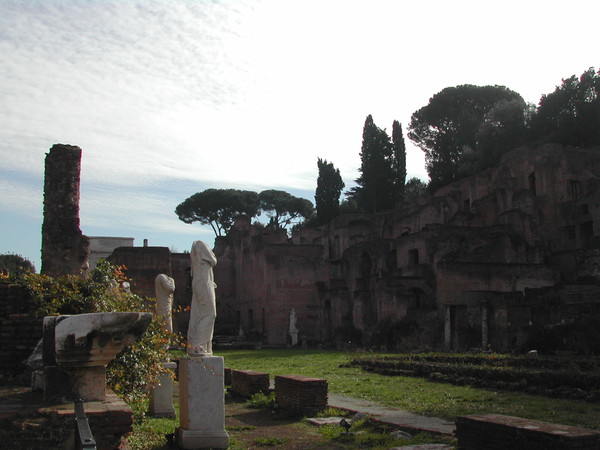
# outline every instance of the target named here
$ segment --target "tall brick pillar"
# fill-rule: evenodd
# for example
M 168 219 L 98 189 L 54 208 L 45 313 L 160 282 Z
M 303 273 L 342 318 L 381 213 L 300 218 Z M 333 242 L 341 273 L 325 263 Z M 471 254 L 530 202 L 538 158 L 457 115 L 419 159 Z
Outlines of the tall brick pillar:
M 45 163 L 44 202 L 44 219 L 42 227 L 41 272 L 47 275 L 54 276 L 69 274 L 80 274 L 82 270 L 87 270 L 89 254 L 89 238 L 83 235 L 80 229 L 79 209 L 80 187 L 81 148 L 75 146 L 54 144 L 46 156 Z

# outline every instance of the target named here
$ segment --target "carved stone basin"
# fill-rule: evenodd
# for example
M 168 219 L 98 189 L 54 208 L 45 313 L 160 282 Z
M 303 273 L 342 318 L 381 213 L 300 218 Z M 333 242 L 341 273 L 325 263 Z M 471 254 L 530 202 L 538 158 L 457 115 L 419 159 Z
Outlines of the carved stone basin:
M 124 347 L 134 342 L 144 333 L 152 318 L 152 313 L 124 312 L 110 312 L 106 313 L 94 313 L 65 316 L 49 316 L 44 318 L 44 369 L 45 375 L 44 388 L 46 400 L 68 401 L 79 398 L 85 401 L 104 400 L 106 393 L 106 365 L 115 358 Z
M 63 367 L 106 366 L 126 346 L 132 343 L 142 335 L 153 317 L 150 313 L 125 312 L 113 312 L 111 313 L 94 313 L 69 316 L 57 316 L 55 325 L 54 338 L 56 363 Z

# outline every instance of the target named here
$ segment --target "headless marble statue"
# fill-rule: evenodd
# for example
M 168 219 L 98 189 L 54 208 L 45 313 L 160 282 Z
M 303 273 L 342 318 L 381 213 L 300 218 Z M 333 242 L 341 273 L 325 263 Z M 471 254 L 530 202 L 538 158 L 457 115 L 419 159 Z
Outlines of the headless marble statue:
M 172 319 L 172 312 L 173 294 L 175 290 L 175 283 L 173 279 L 164 274 L 159 274 L 155 280 L 155 289 L 157 301 L 156 306 L 155 313 L 163 319 L 163 328 L 171 333 L 173 332 Z
M 212 340 L 216 315 L 216 301 L 213 268 L 217 262 L 216 257 L 206 243 L 202 241 L 195 241 L 192 246 L 190 257 L 191 261 L 192 291 L 191 313 L 187 337 L 188 343 L 187 353 L 192 356 L 212 355 Z

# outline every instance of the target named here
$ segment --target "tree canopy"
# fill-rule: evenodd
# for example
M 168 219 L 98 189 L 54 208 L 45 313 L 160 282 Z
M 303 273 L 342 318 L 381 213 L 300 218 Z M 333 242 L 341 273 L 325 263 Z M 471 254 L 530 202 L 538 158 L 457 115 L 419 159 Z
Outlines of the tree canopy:
M 404 196 L 405 203 L 414 203 L 418 201 L 423 196 L 427 195 L 427 184 L 417 177 L 413 177 L 407 181 L 405 185 Z
M 317 185 L 315 193 L 315 203 L 317 215 L 319 223 L 323 224 L 328 222 L 332 219 L 340 214 L 340 207 L 339 202 L 340 196 L 345 185 L 340 174 L 339 169 L 336 169 L 332 163 L 322 159 L 318 158 L 317 164 L 318 168 L 318 172 Z
M 430 178 L 430 188 L 436 188 L 457 179 L 465 150 L 472 152 L 485 151 L 482 146 L 477 146 L 478 132 L 480 138 L 484 137 L 480 128 L 487 122 L 491 132 L 494 128 L 503 128 L 503 123 L 497 118 L 502 117 L 501 111 L 513 113 L 507 122 L 514 119 L 514 105 L 521 105 L 521 112 L 525 107 L 525 103 L 519 94 L 503 86 L 486 86 L 463 85 L 444 89 L 432 97 L 427 105 L 412 114 L 408 137 L 425 152 L 426 168 Z M 495 113 L 490 113 L 494 108 L 498 108 Z M 513 132 L 509 129 L 506 133 Z
M 259 208 L 259 198 L 256 192 L 243 190 L 231 189 L 207 189 L 207 190 L 196 193 L 185 200 L 176 207 L 175 212 L 181 221 L 188 223 L 198 222 L 206 225 L 210 225 L 217 236 L 221 236 L 227 233 L 237 217 L 241 215 L 256 216 Z
M 538 142 L 558 142 L 566 145 L 583 146 L 600 145 L 600 69 L 597 73 L 594 68 L 590 68 L 579 77 L 573 76 L 562 80 L 562 84 L 556 87 L 555 91 L 542 97 L 531 121 L 532 139 Z
M 308 219 L 313 214 L 314 210 L 313 204 L 309 200 L 291 195 L 287 192 L 279 190 L 266 190 L 258 194 L 259 204 L 260 210 L 264 212 L 270 220 L 268 226 L 276 228 L 284 228 L 292 224 L 293 221 L 300 218 Z
M 368 114 L 363 129 L 363 137 L 360 155 L 361 160 L 360 175 L 356 180 L 357 186 L 351 189 L 347 195 L 355 200 L 359 208 L 366 212 L 376 212 L 394 208 L 404 183 L 405 173 L 405 147 L 399 123 L 395 122 L 395 139 L 393 144 L 385 129 L 381 129 L 374 124 L 372 116 Z

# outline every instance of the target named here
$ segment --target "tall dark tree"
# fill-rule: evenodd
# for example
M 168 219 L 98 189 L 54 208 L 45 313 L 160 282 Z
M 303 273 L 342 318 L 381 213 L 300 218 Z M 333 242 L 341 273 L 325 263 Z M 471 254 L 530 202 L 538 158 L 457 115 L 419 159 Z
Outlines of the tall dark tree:
M 270 221 L 268 225 L 274 228 L 284 228 L 292 224 L 296 220 L 307 219 L 313 214 L 314 210 L 313 204 L 309 200 L 291 195 L 287 192 L 279 190 L 265 190 L 258 195 L 259 201 L 259 208 L 269 217 Z
M 332 219 L 340 214 L 340 206 L 339 202 L 340 196 L 345 185 L 340 174 L 339 169 L 336 169 L 333 164 L 318 157 L 317 166 L 318 164 L 318 172 L 317 185 L 315 193 L 315 203 L 317 216 L 319 223 L 323 224 L 328 222 Z
M 539 106 L 532 119 L 531 127 L 532 131 L 532 138 L 539 142 L 558 142 L 566 145 L 583 146 L 600 145 L 600 69 L 597 73 L 594 68 L 590 68 L 578 78 L 574 75 L 562 80 L 562 84 L 556 88 L 554 92 L 543 96 L 540 100 Z
M 217 236 L 226 234 L 237 217 L 241 215 L 255 216 L 258 212 L 259 204 L 258 193 L 250 191 L 231 189 L 207 189 L 207 190 L 196 193 L 185 200 L 176 207 L 175 212 L 181 221 L 188 223 L 198 222 L 206 225 L 210 225 Z
M 387 132 L 377 127 L 374 123 L 371 114 L 366 119 L 363 130 L 363 137 L 360 155 L 361 160 L 360 175 L 355 181 L 357 186 L 351 189 L 348 195 L 355 200 L 361 210 L 372 213 L 393 208 L 395 203 L 395 182 L 396 178 L 393 147 Z
M 515 100 L 524 104 L 521 95 L 503 86 L 487 86 L 461 85 L 461 86 L 445 88 L 430 99 L 428 104 L 417 111 L 412 116 L 408 136 L 411 140 L 425 152 L 426 166 L 430 179 L 430 188 L 434 189 L 457 179 L 459 168 L 462 162 L 463 152 L 467 149 L 474 151 L 477 146 L 477 134 L 489 111 L 500 102 L 505 101 L 509 102 Z
M 396 202 L 402 203 L 404 197 L 404 193 L 407 173 L 406 168 L 406 148 L 401 125 L 398 121 L 394 120 L 392 128 L 392 140 L 394 160 L 394 166 L 395 178 L 394 183 L 396 187 Z

